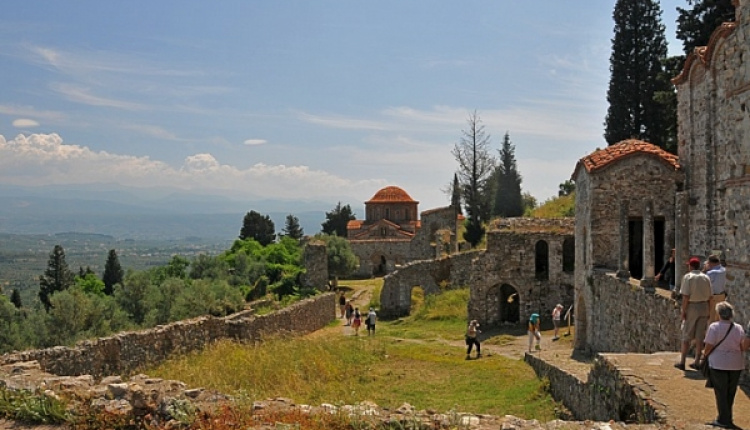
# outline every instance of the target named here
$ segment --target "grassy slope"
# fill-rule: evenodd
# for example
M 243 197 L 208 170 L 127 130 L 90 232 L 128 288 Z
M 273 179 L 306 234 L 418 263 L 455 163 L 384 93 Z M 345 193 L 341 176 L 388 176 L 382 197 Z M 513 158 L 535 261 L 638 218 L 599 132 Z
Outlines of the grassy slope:
M 147 371 L 152 376 L 182 380 L 190 386 L 206 387 L 233 394 L 242 393 L 253 400 L 278 396 L 289 397 L 298 402 L 312 404 L 345 402 L 351 404 L 368 399 L 383 407 L 396 408 L 406 401 L 419 409 L 431 408 L 440 411 L 457 410 L 499 415 L 510 414 L 529 419 L 549 420 L 554 418 L 554 402 L 544 390 L 544 384 L 525 363 L 498 355 L 470 361 L 465 361 L 463 347 L 446 344 L 462 340 L 468 290 L 448 291 L 439 297 L 423 299 L 418 294 L 413 299 L 417 307 L 409 318 L 379 323 L 377 337 L 345 336 L 341 327 L 329 328 L 326 336 L 268 340 L 261 345 L 241 345 L 228 342 L 221 343 L 201 353 L 189 355 Z

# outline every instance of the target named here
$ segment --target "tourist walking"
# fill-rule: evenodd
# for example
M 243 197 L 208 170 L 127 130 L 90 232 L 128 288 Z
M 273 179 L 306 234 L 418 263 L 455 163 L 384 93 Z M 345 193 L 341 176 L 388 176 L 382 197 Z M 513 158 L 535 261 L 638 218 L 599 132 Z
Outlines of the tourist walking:
M 541 347 L 540 318 L 539 313 L 532 313 L 529 319 L 528 324 L 528 334 L 529 340 L 528 347 L 528 351 L 532 353 L 532 346 L 535 340 L 536 342 L 535 349 L 540 351 Z
M 670 256 L 654 279 L 658 282 L 663 282 L 672 292 L 675 288 L 675 251 L 674 247 L 671 251 Z
M 355 335 L 358 336 L 358 332 L 361 325 L 361 315 L 358 307 L 354 309 L 352 326 L 353 327 L 355 331 Z
M 716 305 L 721 302 L 726 300 L 727 295 L 725 290 L 726 282 L 726 270 L 721 264 L 719 257 L 716 255 L 710 255 L 707 260 L 704 267 L 704 271 L 711 281 L 712 295 L 709 304 L 709 324 L 718 321 L 719 317 L 716 312 Z
M 471 320 L 468 325 L 465 335 L 465 341 L 467 346 L 466 357 L 467 360 L 470 359 L 470 355 L 473 347 L 476 346 L 476 358 L 481 357 L 480 343 L 478 339 L 478 334 L 482 332 L 478 329 L 479 325 L 478 320 Z
M 368 333 L 368 337 L 370 335 L 375 335 L 375 327 L 377 319 L 377 315 L 373 307 L 370 307 L 369 310 L 366 320 L 366 324 Z
M 562 304 L 557 304 L 552 312 L 552 318 L 554 326 L 554 335 L 552 340 L 555 341 L 559 339 L 559 330 L 561 322 L 561 316 L 563 308 Z
M 713 387 L 718 415 L 717 419 L 707 424 L 726 428 L 735 428 L 733 420 L 733 406 L 740 376 L 745 364 L 743 351 L 747 350 L 750 345 L 750 338 L 746 337 L 742 326 L 733 322 L 734 310 L 731 304 L 724 301 L 717 304 L 715 310 L 719 317 L 719 321 L 713 323 L 709 326 L 704 341 L 705 345 L 704 356 L 708 361 L 710 370 L 709 378 Z
M 343 292 L 342 292 L 339 298 L 340 315 L 340 319 L 345 317 L 346 305 L 347 300 Z
M 346 324 L 346 325 L 351 327 L 354 310 L 354 308 L 350 300 L 346 302 L 345 309 L 345 315 L 347 323 Z
M 681 313 L 682 324 L 680 361 L 674 365 L 679 369 L 684 371 L 687 356 L 691 341 L 695 339 L 695 361 L 689 366 L 697 370 L 703 347 L 703 340 L 705 336 L 709 314 L 709 303 L 712 293 L 710 280 L 707 275 L 700 271 L 700 258 L 693 257 L 688 260 L 688 265 L 691 271 L 684 276 L 680 292 L 682 296 Z

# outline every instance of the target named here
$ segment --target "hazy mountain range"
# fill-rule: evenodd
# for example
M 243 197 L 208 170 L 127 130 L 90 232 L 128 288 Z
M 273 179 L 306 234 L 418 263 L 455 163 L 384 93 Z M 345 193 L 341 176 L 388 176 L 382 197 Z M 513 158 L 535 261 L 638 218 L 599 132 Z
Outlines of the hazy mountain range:
M 263 200 L 246 201 L 215 195 L 198 195 L 179 190 L 154 188 L 146 189 L 129 188 L 114 184 L 98 185 L 28 187 L 0 185 L 0 233 L 31 234 L 50 234 L 68 232 L 107 234 L 120 239 L 169 239 L 189 237 L 197 237 L 209 239 L 232 239 L 238 236 L 245 214 L 252 210 L 271 217 L 278 233 L 284 228 L 286 215 L 291 214 L 299 218 L 300 224 L 306 234 L 318 234 L 325 219 L 325 212 L 331 211 L 338 202 Z M 360 203 L 341 199 L 342 204 L 350 204 L 353 209 Z

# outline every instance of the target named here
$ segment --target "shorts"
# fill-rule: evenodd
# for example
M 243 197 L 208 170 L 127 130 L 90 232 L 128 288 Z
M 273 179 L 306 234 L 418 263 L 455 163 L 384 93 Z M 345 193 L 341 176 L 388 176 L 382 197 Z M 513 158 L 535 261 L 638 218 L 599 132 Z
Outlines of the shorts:
M 557 319 L 553 319 L 554 328 L 556 328 L 556 329 L 560 327 L 561 320 Z
M 698 339 L 702 341 L 705 337 L 708 323 L 709 312 L 708 307 L 708 302 L 694 302 L 688 304 L 685 321 L 683 322 L 682 331 L 682 341 L 688 342 L 694 339 Z

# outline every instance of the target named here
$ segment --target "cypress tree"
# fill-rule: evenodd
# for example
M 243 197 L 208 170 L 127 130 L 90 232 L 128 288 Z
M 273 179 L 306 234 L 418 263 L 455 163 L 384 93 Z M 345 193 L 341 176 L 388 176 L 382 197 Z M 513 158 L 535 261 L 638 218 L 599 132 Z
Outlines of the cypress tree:
M 289 237 L 296 240 L 300 240 L 304 235 L 304 231 L 300 226 L 298 217 L 291 214 L 286 217 L 285 223 L 284 234 Z
M 112 295 L 114 291 L 114 286 L 117 284 L 122 284 L 124 276 L 124 271 L 121 266 L 115 249 L 111 249 L 108 254 L 102 278 L 105 286 L 103 291 L 107 295 Z
M 65 259 L 65 253 L 62 246 L 56 245 L 50 254 L 47 267 L 44 274 L 39 277 L 40 284 L 39 297 L 47 312 L 51 307 L 50 296 L 56 292 L 65 290 L 74 284 L 75 275 L 71 272 Z
M 239 237 L 241 240 L 250 239 L 254 239 L 263 246 L 265 246 L 273 242 L 276 237 L 274 223 L 268 215 L 262 215 L 255 211 L 250 211 L 245 215 Z
M 516 168 L 515 149 L 510 140 L 509 133 L 506 132 L 499 153 L 500 164 L 497 166 L 496 179 L 493 214 L 505 217 L 515 217 L 522 216 L 524 212 L 523 198 L 521 188 L 521 183 L 522 179 Z
M 19 290 L 14 288 L 12 291 L 10 299 L 11 303 L 18 309 L 22 308 L 22 301 Z
M 605 122 L 605 139 L 611 145 L 630 138 L 642 139 L 662 147 L 666 146 L 661 131 L 665 126 L 665 120 L 661 104 L 654 98 L 659 91 L 670 91 L 670 86 L 658 78 L 663 71 L 662 62 L 667 56 L 667 44 L 665 36 L 665 28 L 661 21 L 661 8 L 656 0 L 617 0 L 613 15 L 615 24 L 610 61 L 611 76 L 607 96 L 609 107 Z
M 735 20 L 735 8 L 732 4 L 732 0 L 687 0 L 688 5 L 693 6 L 689 10 L 678 7 L 677 9 L 678 13 L 676 37 L 683 42 L 683 48 L 686 55 L 690 54 L 696 47 L 707 45 L 714 30 L 724 22 Z

